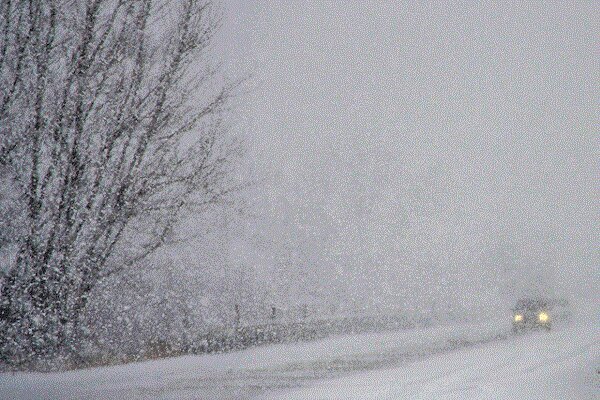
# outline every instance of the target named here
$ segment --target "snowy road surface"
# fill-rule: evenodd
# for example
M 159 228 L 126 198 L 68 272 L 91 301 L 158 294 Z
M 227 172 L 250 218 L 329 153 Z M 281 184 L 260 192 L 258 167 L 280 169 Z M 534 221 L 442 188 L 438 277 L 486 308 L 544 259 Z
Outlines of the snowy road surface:
M 0 397 L 8 399 L 225 399 L 545 399 L 600 399 L 600 349 L 598 320 L 590 319 L 586 322 L 559 327 L 550 333 L 542 332 L 513 337 L 506 332 L 506 326 L 498 323 L 435 327 L 395 332 L 343 336 L 307 343 L 266 346 L 228 354 L 183 357 L 118 366 L 51 374 L 24 373 L 0 375 Z

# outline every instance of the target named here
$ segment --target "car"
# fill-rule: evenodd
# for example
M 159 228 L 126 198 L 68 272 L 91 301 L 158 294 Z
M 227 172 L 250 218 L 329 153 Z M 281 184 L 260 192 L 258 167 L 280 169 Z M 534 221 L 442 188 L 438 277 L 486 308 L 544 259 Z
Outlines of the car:
M 512 311 L 512 322 L 513 332 L 517 333 L 528 330 L 541 329 L 550 330 L 552 325 L 551 310 L 550 302 L 546 299 L 542 298 L 523 298 L 518 301 Z

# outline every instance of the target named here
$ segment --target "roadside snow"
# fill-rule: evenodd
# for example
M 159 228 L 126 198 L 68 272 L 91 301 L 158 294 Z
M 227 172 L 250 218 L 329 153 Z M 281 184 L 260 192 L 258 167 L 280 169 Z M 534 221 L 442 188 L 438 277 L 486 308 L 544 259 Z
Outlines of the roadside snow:
M 353 372 L 392 366 L 438 352 L 443 352 L 475 342 L 494 340 L 505 327 L 499 324 L 479 323 L 475 324 L 452 325 L 368 334 L 338 336 L 312 342 L 272 345 L 224 354 L 189 356 L 124 365 L 58 373 L 32 373 L 0 374 L 0 398 L 37 399 L 98 398 L 150 398 L 237 399 L 250 398 L 265 393 L 299 387 L 319 379 L 337 377 Z
M 225 354 L 182 357 L 117 366 L 50 374 L 32 373 L 0 374 L 0 399 L 239 399 L 380 399 L 549 398 L 591 398 L 594 387 L 599 390 L 595 367 L 600 366 L 598 356 L 597 325 L 576 325 L 549 333 L 532 334 L 514 338 L 507 335 L 507 325 L 500 321 L 473 324 L 453 325 L 371 334 L 339 336 L 312 342 L 266 346 Z

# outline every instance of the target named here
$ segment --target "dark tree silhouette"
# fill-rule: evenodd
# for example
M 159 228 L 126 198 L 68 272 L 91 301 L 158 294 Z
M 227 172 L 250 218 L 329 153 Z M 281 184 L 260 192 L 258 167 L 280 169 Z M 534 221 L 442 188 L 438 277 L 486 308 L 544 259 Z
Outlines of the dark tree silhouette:
M 3 258 L 0 301 L 0 353 L 3 360 L 15 365 L 75 353 L 81 315 L 94 288 L 109 276 L 139 263 L 166 243 L 183 211 L 217 202 L 236 187 L 229 171 L 239 148 L 228 139 L 226 126 L 222 123 L 224 107 L 235 86 L 219 78 L 217 65 L 210 60 L 210 42 L 220 23 L 219 11 L 210 1 L 190 0 L 175 2 L 152 0 L 9 0 L 0 2 L 0 201 L 9 218 L 1 218 L 1 230 L 12 235 L 0 235 L 1 245 L 11 255 Z

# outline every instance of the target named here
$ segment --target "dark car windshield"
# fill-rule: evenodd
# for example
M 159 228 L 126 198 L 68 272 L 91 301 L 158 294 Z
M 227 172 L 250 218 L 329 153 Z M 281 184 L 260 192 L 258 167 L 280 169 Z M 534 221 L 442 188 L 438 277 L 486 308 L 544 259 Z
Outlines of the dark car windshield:
M 545 300 L 541 299 L 522 299 L 517 302 L 515 309 L 518 310 L 536 310 L 543 309 L 547 308 L 547 303 Z

